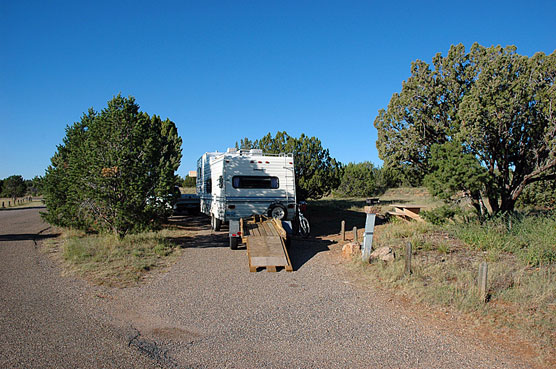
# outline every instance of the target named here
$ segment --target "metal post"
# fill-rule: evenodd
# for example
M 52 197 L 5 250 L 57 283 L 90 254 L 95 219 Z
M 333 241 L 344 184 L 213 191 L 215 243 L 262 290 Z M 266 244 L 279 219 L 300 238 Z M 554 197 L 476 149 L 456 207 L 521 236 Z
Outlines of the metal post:
M 372 246 L 374 230 L 376 217 L 376 213 L 367 212 L 366 217 L 365 230 L 363 243 L 362 256 L 362 260 L 368 262 L 372 251 Z

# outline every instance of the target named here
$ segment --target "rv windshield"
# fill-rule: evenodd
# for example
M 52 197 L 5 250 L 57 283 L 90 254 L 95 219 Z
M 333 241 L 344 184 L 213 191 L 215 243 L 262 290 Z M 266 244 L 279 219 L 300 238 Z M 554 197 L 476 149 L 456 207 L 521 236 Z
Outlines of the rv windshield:
M 279 189 L 279 181 L 278 177 L 262 176 L 234 176 L 232 179 L 232 183 L 234 188 L 252 189 Z

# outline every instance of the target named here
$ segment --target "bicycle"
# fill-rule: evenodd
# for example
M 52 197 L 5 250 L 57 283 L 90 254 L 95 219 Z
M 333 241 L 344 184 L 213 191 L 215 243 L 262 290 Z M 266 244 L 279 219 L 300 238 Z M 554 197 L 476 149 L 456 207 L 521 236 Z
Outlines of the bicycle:
M 306 211 L 306 206 L 307 206 L 306 202 L 302 201 L 300 201 L 297 207 L 297 219 L 296 217 L 298 232 L 303 238 L 307 238 L 309 236 L 310 232 L 310 225 L 308 219 L 304 216 L 302 211 Z

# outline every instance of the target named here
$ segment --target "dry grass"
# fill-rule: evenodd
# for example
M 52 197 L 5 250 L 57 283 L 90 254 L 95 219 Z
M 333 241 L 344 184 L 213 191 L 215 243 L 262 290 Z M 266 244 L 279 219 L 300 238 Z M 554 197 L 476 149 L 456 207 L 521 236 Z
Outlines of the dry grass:
M 180 193 L 183 194 L 195 194 L 196 192 L 196 187 L 180 187 Z
M 410 298 L 420 303 L 441 308 L 448 307 L 469 315 L 474 320 L 486 325 L 506 329 L 510 328 L 534 347 L 542 365 L 554 365 L 556 338 L 556 265 L 551 261 L 556 249 L 556 219 L 548 217 L 540 218 L 525 217 L 521 223 L 516 223 L 509 229 L 496 222 L 487 225 L 473 224 L 460 225 L 452 223 L 442 226 L 423 223 L 393 220 L 389 222 L 379 219 L 376 226 L 373 248 L 388 246 L 394 250 L 397 259 L 389 263 L 374 260 L 371 264 L 354 261 L 353 266 L 371 284 Z M 347 214 L 361 224 L 364 217 L 362 213 L 363 199 L 353 199 L 343 200 L 328 198 L 309 205 L 317 208 L 322 215 L 313 219 L 313 224 L 322 220 L 325 224 L 318 225 L 324 229 L 335 230 L 339 222 Z M 392 189 L 380 198 L 384 212 L 389 204 L 400 203 L 427 205 L 433 207 L 443 204 L 429 197 L 425 189 Z M 481 302 L 477 286 L 478 265 L 484 261 L 488 261 L 488 303 Z M 404 248 L 407 242 L 411 242 L 413 247 L 412 266 L 413 273 L 409 276 L 404 275 Z M 540 263 L 533 257 L 523 257 L 530 254 L 543 255 Z M 335 214 L 335 219 L 331 220 L 330 214 Z
M 134 284 L 144 278 L 149 271 L 162 269 L 172 263 L 180 253 L 180 247 L 168 240 L 182 237 L 184 232 L 176 229 L 165 229 L 157 232 L 150 232 L 134 235 L 129 235 L 122 239 L 110 234 L 106 235 L 93 235 L 71 230 L 64 230 L 59 238 L 51 240 L 45 242 L 47 250 L 54 252 L 70 271 L 84 277 L 95 284 L 116 287 L 122 287 Z
M 22 197 L 17 199 L 18 203 L 17 201 L 14 205 L 14 198 L 0 198 L 0 211 L 4 209 L 17 208 L 25 208 L 39 206 L 43 206 L 42 199 L 34 196 L 30 202 L 28 197 Z

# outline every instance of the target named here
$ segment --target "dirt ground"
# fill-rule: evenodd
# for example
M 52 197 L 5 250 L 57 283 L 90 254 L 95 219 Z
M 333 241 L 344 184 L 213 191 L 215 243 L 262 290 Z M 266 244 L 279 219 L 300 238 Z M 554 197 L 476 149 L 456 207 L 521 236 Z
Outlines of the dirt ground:
M 225 228 L 222 232 L 211 232 L 208 219 L 202 216 L 177 218 L 178 222 L 195 233 L 179 240 L 184 251 L 178 261 L 166 270 L 152 274 L 140 284 L 124 289 L 94 287 L 75 277 L 63 275 L 61 268 L 33 245 L 42 238 L 52 237 L 38 216 L 38 209 L 0 211 L 1 305 L 7 307 L 0 314 L 0 367 L 87 367 L 252 368 L 257 367 L 280 368 L 369 368 L 411 367 L 416 368 L 509 368 L 532 367 L 530 361 L 476 335 L 470 335 L 447 322 L 415 312 L 415 307 L 391 296 L 387 292 L 369 288 L 352 273 L 339 256 L 339 246 L 324 236 L 306 240 L 294 239 L 290 254 L 295 272 L 250 273 L 245 250 L 229 250 Z

